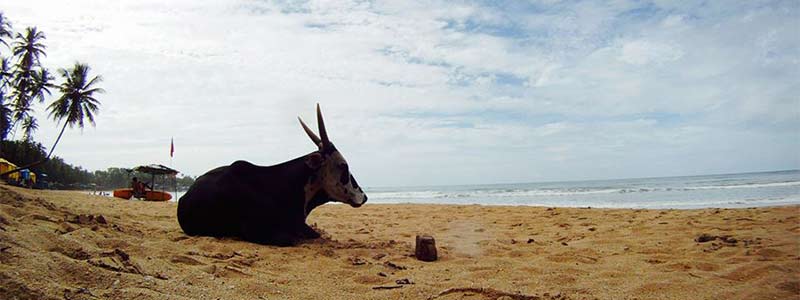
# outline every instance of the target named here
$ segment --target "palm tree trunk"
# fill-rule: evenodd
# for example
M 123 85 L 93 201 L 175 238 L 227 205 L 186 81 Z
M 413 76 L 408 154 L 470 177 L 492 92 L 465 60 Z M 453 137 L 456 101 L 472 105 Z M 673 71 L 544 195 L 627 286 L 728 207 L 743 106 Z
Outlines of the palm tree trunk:
M 18 172 L 21 170 L 31 168 L 39 165 L 49 160 L 54 150 L 61 138 L 65 129 L 68 124 L 66 121 L 65 123 L 53 146 L 47 156 L 43 159 L 33 163 L 20 167 L 18 167 L 15 169 L 0 173 L 0 177 L 2 177 L 13 173 Z
M 11 170 L 1 173 L 0 172 L 0 177 L 3 177 L 9 174 L 10 174 L 21 171 L 21 170 L 31 168 L 39 165 L 47 161 L 47 159 L 43 159 L 38 161 L 21 167 L 17 167 L 16 169 Z
M 13 122 L 9 128 L 9 131 L 12 135 L 11 139 L 8 140 L 13 140 L 15 139 L 16 131 L 16 126 L 19 120 L 19 119 Z
M 58 143 L 60 140 L 64 132 L 66 127 L 68 124 L 69 123 L 65 121 L 65 123 L 60 132 L 54 144 L 51 148 L 50 151 L 45 159 L 44 159 L 45 161 L 49 159 Z

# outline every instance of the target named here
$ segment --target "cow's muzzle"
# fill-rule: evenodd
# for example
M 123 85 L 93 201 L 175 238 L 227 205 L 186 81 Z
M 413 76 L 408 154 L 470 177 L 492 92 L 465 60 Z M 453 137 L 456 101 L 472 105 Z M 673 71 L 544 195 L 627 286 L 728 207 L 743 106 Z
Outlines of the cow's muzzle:
M 352 200 L 348 203 L 352 206 L 351 207 L 357 208 L 360 207 L 367 202 L 367 197 L 368 196 L 364 195 L 363 201 L 359 203 L 355 201 L 355 199 Z

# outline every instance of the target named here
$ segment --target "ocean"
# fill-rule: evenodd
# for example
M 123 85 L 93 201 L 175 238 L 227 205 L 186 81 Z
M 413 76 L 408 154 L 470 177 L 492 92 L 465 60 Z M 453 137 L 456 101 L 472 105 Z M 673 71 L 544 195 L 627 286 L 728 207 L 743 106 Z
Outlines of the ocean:
M 369 198 L 368 204 L 392 203 L 445 204 L 515 205 L 563 207 L 685 209 L 717 207 L 722 208 L 736 208 L 800 204 L 800 170 L 716 175 L 607 180 L 530 183 L 409 187 L 363 187 Z M 170 190 L 174 202 L 184 194 L 183 190 L 177 194 Z M 112 191 L 105 191 L 109 196 Z
M 411 187 L 381 187 L 365 188 L 370 203 L 415 203 L 440 204 L 520 205 L 562 207 L 690 209 L 715 207 L 724 208 L 736 208 L 800 204 L 800 170 L 734 174 L 631 179 L 582 181 L 532 183 Z

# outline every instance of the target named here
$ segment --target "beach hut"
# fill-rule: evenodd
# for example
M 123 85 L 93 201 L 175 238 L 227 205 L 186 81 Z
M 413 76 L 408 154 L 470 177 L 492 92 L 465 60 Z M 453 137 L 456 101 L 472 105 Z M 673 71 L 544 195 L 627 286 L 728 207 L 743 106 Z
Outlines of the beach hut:
M 1 158 L 0 159 L 0 173 L 4 173 L 8 171 L 13 170 L 17 168 L 17 165 L 14 164 L 5 159 Z M 3 178 L 1 179 L 5 180 L 10 183 L 15 183 L 19 181 L 19 176 L 20 176 L 19 172 L 15 172 L 7 175 Z

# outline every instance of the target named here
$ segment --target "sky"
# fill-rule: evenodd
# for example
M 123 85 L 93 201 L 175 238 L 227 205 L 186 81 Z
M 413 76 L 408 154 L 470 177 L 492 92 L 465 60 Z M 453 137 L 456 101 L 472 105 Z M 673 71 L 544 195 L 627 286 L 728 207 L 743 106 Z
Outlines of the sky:
M 97 127 L 67 130 L 55 152 L 68 162 L 92 170 L 156 163 L 169 165 L 193 177 L 240 159 L 270 166 L 316 150 L 296 120 L 299 115 L 315 129 L 314 104 L 320 103 L 330 137 L 348 161 L 355 177 L 364 186 L 398 186 L 530 182 L 711 174 L 800 169 L 800 1 L 366 1 L 146 0 L 4 1 L 0 7 L 17 32 L 34 25 L 46 34 L 47 56 L 42 63 L 53 70 L 84 62 L 103 78 Z M 36 106 L 40 128 L 34 138 L 49 148 L 61 128 L 44 111 L 55 96 Z M 175 144 L 175 159 L 169 161 L 170 138 Z

